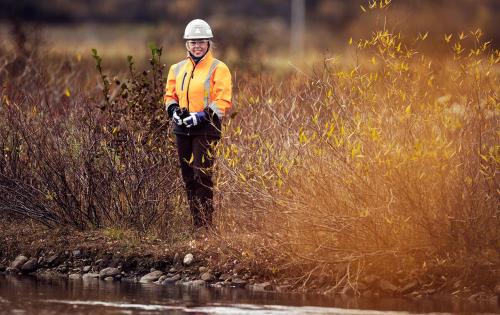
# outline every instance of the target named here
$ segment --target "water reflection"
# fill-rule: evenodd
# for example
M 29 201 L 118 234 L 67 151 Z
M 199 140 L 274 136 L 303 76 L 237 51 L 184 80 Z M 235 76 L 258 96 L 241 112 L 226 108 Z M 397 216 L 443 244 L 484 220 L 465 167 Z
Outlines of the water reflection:
M 192 287 L 147 285 L 127 282 L 108 282 L 95 279 L 81 280 L 70 280 L 63 278 L 43 278 L 21 277 L 0 275 L 0 313 L 39 314 L 69 314 L 73 315 L 86 314 L 253 314 L 368 314 L 393 313 L 397 314 L 406 313 L 471 313 L 486 312 L 495 313 L 500 310 L 498 305 L 489 304 L 483 305 L 445 299 L 426 299 L 415 301 L 404 299 L 362 299 L 331 297 L 265 292 L 256 292 L 242 289 L 226 288 L 196 288 Z

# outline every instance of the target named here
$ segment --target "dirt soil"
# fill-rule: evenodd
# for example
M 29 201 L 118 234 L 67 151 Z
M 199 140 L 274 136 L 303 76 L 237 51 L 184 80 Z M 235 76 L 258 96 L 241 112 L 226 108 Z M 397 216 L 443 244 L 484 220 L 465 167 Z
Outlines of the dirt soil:
M 93 271 L 98 271 L 106 267 L 121 267 L 126 276 L 138 279 L 153 269 L 167 272 L 173 268 L 182 277 L 192 280 L 200 279 L 205 271 L 210 271 L 215 277 L 210 284 L 224 285 L 223 277 L 231 276 L 236 285 L 235 277 L 249 287 L 259 287 L 268 290 L 285 291 L 372 296 L 406 296 L 417 298 L 433 295 L 451 295 L 457 298 L 467 298 L 474 301 L 487 301 L 497 304 L 500 288 L 479 287 L 462 289 L 450 281 L 442 281 L 433 285 L 415 280 L 404 283 L 390 282 L 376 275 L 365 276 L 354 288 L 344 288 L 333 290 L 327 285 L 317 285 L 317 281 L 311 281 L 309 286 L 297 285 L 290 279 L 289 275 L 274 274 L 256 265 L 237 260 L 241 257 L 229 255 L 220 250 L 221 244 L 213 240 L 214 236 L 209 232 L 200 232 L 182 237 L 175 241 L 167 241 L 154 237 L 121 230 L 109 229 L 82 232 L 69 229 L 47 229 L 34 225 L 0 224 L 0 272 L 5 272 L 17 256 L 21 255 L 38 258 L 59 255 L 62 259 L 59 264 L 68 265 L 66 269 L 46 265 L 44 270 L 41 265 L 37 272 L 54 272 L 66 276 L 84 265 L 92 265 Z M 186 266 L 182 263 L 183 257 L 190 252 L 195 258 L 193 265 Z M 79 257 L 75 259 L 75 252 Z

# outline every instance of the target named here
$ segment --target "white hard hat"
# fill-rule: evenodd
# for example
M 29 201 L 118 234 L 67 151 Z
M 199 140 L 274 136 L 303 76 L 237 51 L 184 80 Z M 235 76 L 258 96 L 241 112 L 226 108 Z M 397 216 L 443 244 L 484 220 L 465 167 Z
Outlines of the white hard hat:
M 211 29 L 208 23 L 203 20 L 199 19 L 195 19 L 188 23 L 185 29 L 184 35 L 184 39 L 204 39 L 213 38 L 212 30 Z

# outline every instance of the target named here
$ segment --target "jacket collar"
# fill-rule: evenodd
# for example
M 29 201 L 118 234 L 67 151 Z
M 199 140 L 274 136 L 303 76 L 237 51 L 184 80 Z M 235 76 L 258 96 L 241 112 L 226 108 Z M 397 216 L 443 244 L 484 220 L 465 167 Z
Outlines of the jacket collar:
M 210 49 L 208 51 L 198 63 L 199 64 L 200 64 L 204 63 L 209 62 L 213 59 L 212 52 Z M 191 64 L 195 65 L 195 62 L 190 55 L 188 50 L 187 55 L 187 59 L 188 59 L 193 63 Z

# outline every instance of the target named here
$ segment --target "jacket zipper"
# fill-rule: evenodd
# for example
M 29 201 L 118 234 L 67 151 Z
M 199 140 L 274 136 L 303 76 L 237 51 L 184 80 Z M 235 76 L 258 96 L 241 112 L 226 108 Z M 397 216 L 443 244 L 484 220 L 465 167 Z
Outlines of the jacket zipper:
M 187 73 L 188 72 L 185 72 L 183 78 L 181 86 L 181 91 L 183 91 L 184 84 Z
M 189 109 L 189 88 L 191 80 L 192 79 L 194 78 L 194 72 L 196 67 L 199 62 L 197 63 L 195 63 L 189 80 L 187 84 L 187 89 L 186 93 L 187 97 L 187 106 L 188 112 L 190 112 Z

